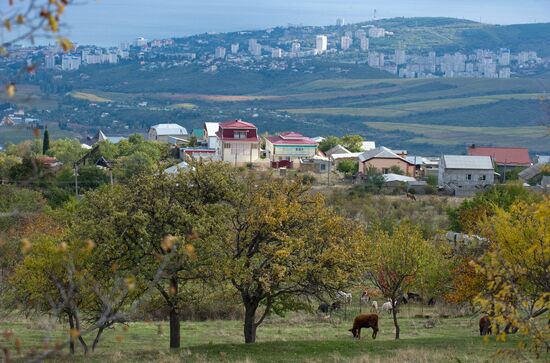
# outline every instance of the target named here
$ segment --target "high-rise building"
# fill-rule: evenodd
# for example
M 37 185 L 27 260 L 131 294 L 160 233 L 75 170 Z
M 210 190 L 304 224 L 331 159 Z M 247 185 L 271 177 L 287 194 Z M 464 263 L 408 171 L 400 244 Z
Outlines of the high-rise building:
M 370 38 L 379 38 L 384 37 L 386 33 L 385 29 L 376 27 L 372 27 L 368 29 L 368 34 Z
M 511 57 L 510 52 L 510 50 L 505 48 L 501 48 L 499 54 L 499 65 L 502 66 L 509 66 L 510 64 Z
M 257 40 L 255 39 L 249 39 L 248 44 L 248 50 L 251 54 L 256 47 L 257 45 Z
M 147 40 L 145 38 L 141 37 L 138 38 L 134 40 L 134 46 L 139 47 L 143 47 L 147 45 Z
M 357 39 L 361 39 L 366 37 L 366 33 L 365 30 L 361 29 L 360 29 L 355 32 L 355 36 Z
M 403 49 L 396 49 L 395 52 L 395 64 L 399 66 L 400 65 L 406 64 L 406 51 Z
M 298 53 L 300 51 L 301 47 L 300 43 L 298 42 L 293 42 L 291 46 L 291 52 L 296 53 Z
M 506 67 L 505 68 L 501 68 L 499 71 L 499 78 L 503 78 L 506 79 L 510 78 L 511 75 L 510 68 Z
M 55 54 L 51 53 L 49 53 L 45 55 L 45 68 L 47 69 L 51 69 L 55 68 Z
M 316 49 L 318 53 L 322 53 L 326 51 L 328 48 L 328 39 L 326 35 L 317 35 L 316 40 Z
M 217 46 L 215 50 L 215 57 L 218 58 L 224 59 L 226 55 L 226 49 L 225 47 Z
M 282 49 L 278 48 L 273 48 L 272 51 L 272 58 L 281 58 L 283 55 Z
M 336 23 L 337 26 L 341 26 L 340 27 L 345 25 L 345 19 L 343 18 L 337 18 Z
M 369 49 L 369 38 L 368 38 L 365 36 L 360 39 L 360 47 L 362 51 L 368 51 Z
M 237 54 L 239 51 L 240 46 L 239 43 L 235 43 L 231 45 L 231 53 L 233 54 Z
M 62 59 L 61 68 L 62 70 L 69 71 L 78 70 L 81 64 L 81 58 L 77 56 L 71 55 L 63 55 Z
M 368 65 L 371 67 L 377 68 L 380 67 L 380 58 L 378 53 L 374 51 L 370 51 L 368 54 Z
M 341 49 L 343 50 L 347 50 L 351 47 L 352 43 L 352 38 L 348 36 L 343 36 L 341 39 Z

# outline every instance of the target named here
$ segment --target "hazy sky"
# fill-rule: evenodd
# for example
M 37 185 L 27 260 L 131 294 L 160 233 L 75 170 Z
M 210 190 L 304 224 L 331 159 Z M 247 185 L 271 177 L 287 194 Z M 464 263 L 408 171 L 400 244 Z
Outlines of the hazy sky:
M 70 26 L 69 36 L 79 43 L 93 43 L 107 45 L 127 41 L 139 36 L 149 38 L 180 36 L 211 31 L 219 32 L 262 28 L 279 25 L 295 24 L 314 25 L 333 24 L 337 17 L 344 17 L 349 23 L 372 19 L 375 8 L 379 18 L 383 17 L 444 16 L 469 19 L 488 23 L 509 24 L 513 23 L 550 22 L 550 0 L 355 0 L 166 0 L 85 0 L 87 4 L 79 6 L 71 6 L 66 15 Z

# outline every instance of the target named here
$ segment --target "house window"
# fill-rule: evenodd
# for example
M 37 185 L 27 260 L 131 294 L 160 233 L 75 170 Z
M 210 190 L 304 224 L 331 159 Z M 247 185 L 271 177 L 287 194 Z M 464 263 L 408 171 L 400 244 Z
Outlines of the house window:
M 305 150 L 301 147 L 298 147 L 297 146 L 296 151 L 302 151 Z
M 324 164 L 320 164 L 320 169 L 321 171 L 325 171 L 326 169 L 326 165 Z
M 245 131 L 235 131 L 234 134 L 234 138 L 237 139 L 246 139 L 247 137 L 247 132 Z
M 383 169 L 383 174 L 388 174 L 390 171 L 390 169 L 386 168 Z
M 486 175 L 482 175 L 480 178 L 481 181 L 486 181 Z
M 468 180 L 472 180 L 472 175 L 470 174 L 468 174 L 466 179 Z
M 224 143 L 224 148 L 227 149 L 231 147 L 230 143 Z

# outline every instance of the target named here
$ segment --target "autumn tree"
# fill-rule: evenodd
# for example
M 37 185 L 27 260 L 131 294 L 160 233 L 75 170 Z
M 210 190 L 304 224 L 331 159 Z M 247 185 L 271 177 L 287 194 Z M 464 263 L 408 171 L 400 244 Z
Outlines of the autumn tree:
M 361 228 L 351 221 L 339 216 L 326 206 L 322 197 L 311 192 L 310 187 L 299 182 L 252 175 L 241 183 L 238 194 L 233 202 L 210 227 L 212 236 L 218 236 L 212 243 L 213 253 L 218 257 L 217 270 L 219 278 L 230 283 L 240 294 L 245 311 L 244 324 L 245 343 L 255 343 L 257 329 L 271 312 L 278 313 L 302 307 L 307 298 L 332 294 L 348 286 L 356 277 L 359 252 L 365 245 L 365 236 Z M 260 314 L 258 309 L 264 307 Z
M 170 348 L 180 348 L 180 309 L 182 304 L 188 297 L 184 288 L 189 282 L 207 279 L 211 272 L 211 256 L 205 246 L 210 240 L 197 233 L 202 226 L 219 217 L 216 213 L 220 205 L 234 199 L 231 196 L 235 170 L 222 163 L 197 164 L 175 176 L 158 173 L 150 175 L 140 175 L 125 185 L 103 188 L 86 194 L 81 210 L 77 214 L 75 223 L 79 238 L 92 240 L 96 243 L 95 260 L 98 269 L 108 269 L 114 266 L 118 270 L 132 271 L 137 267 L 136 278 L 147 283 L 154 282 L 154 287 L 162 298 L 169 313 L 170 323 Z
M 444 269 L 441 252 L 431 243 L 423 238 L 420 229 L 408 224 L 402 224 L 395 227 L 389 232 L 376 227 L 370 236 L 371 241 L 367 257 L 370 265 L 366 270 L 366 276 L 382 293 L 391 304 L 393 321 L 395 328 L 395 340 L 400 338 L 400 328 L 397 317 L 399 307 L 404 293 L 412 289 L 428 286 L 431 278 L 440 278 L 441 271 L 437 269 Z
M 543 201 L 536 203 L 515 202 L 507 211 L 503 208 L 496 209 L 494 215 L 486 219 L 481 225 L 481 232 L 490 242 L 489 250 L 481 259 L 474 263 L 476 270 L 488 281 L 485 287 L 479 294 L 476 301 L 486 313 L 493 317 L 493 324 L 504 328 L 501 332 L 501 338 L 505 338 L 505 334 L 516 328 L 527 338 L 526 343 L 537 352 L 550 350 L 550 327 L 549 323 L 550 296 L 550 200 L 547 196 Z M 543 319 L 537 317 L 544 315 Z

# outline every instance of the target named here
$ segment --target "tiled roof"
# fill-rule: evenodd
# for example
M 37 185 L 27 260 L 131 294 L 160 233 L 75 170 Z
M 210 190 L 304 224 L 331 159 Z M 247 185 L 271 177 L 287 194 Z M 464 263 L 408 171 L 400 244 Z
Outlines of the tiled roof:
M 317 143 L 313 140 L 298 133 L 292 132 L 286 132 L 279 135 L 267 137 L 270 142 L 275 145 L 317 145 Z
M 489 156 L 493 158 L 497 164 L 508 165 L 523 165 L 527 166 L 531 164 L 529 153 L 527 148 L 499 147 L 489 147 L 470 146 L 468 149 L 468 155 L 479 156 Z
M 254 124 L 237 119 L 238 120 L 234 120 L 226 122 L 220 124 L 220 127 L 226 129 L 245 129 L 247 128 L 252 129 L 256 129 L 256 127 Z

